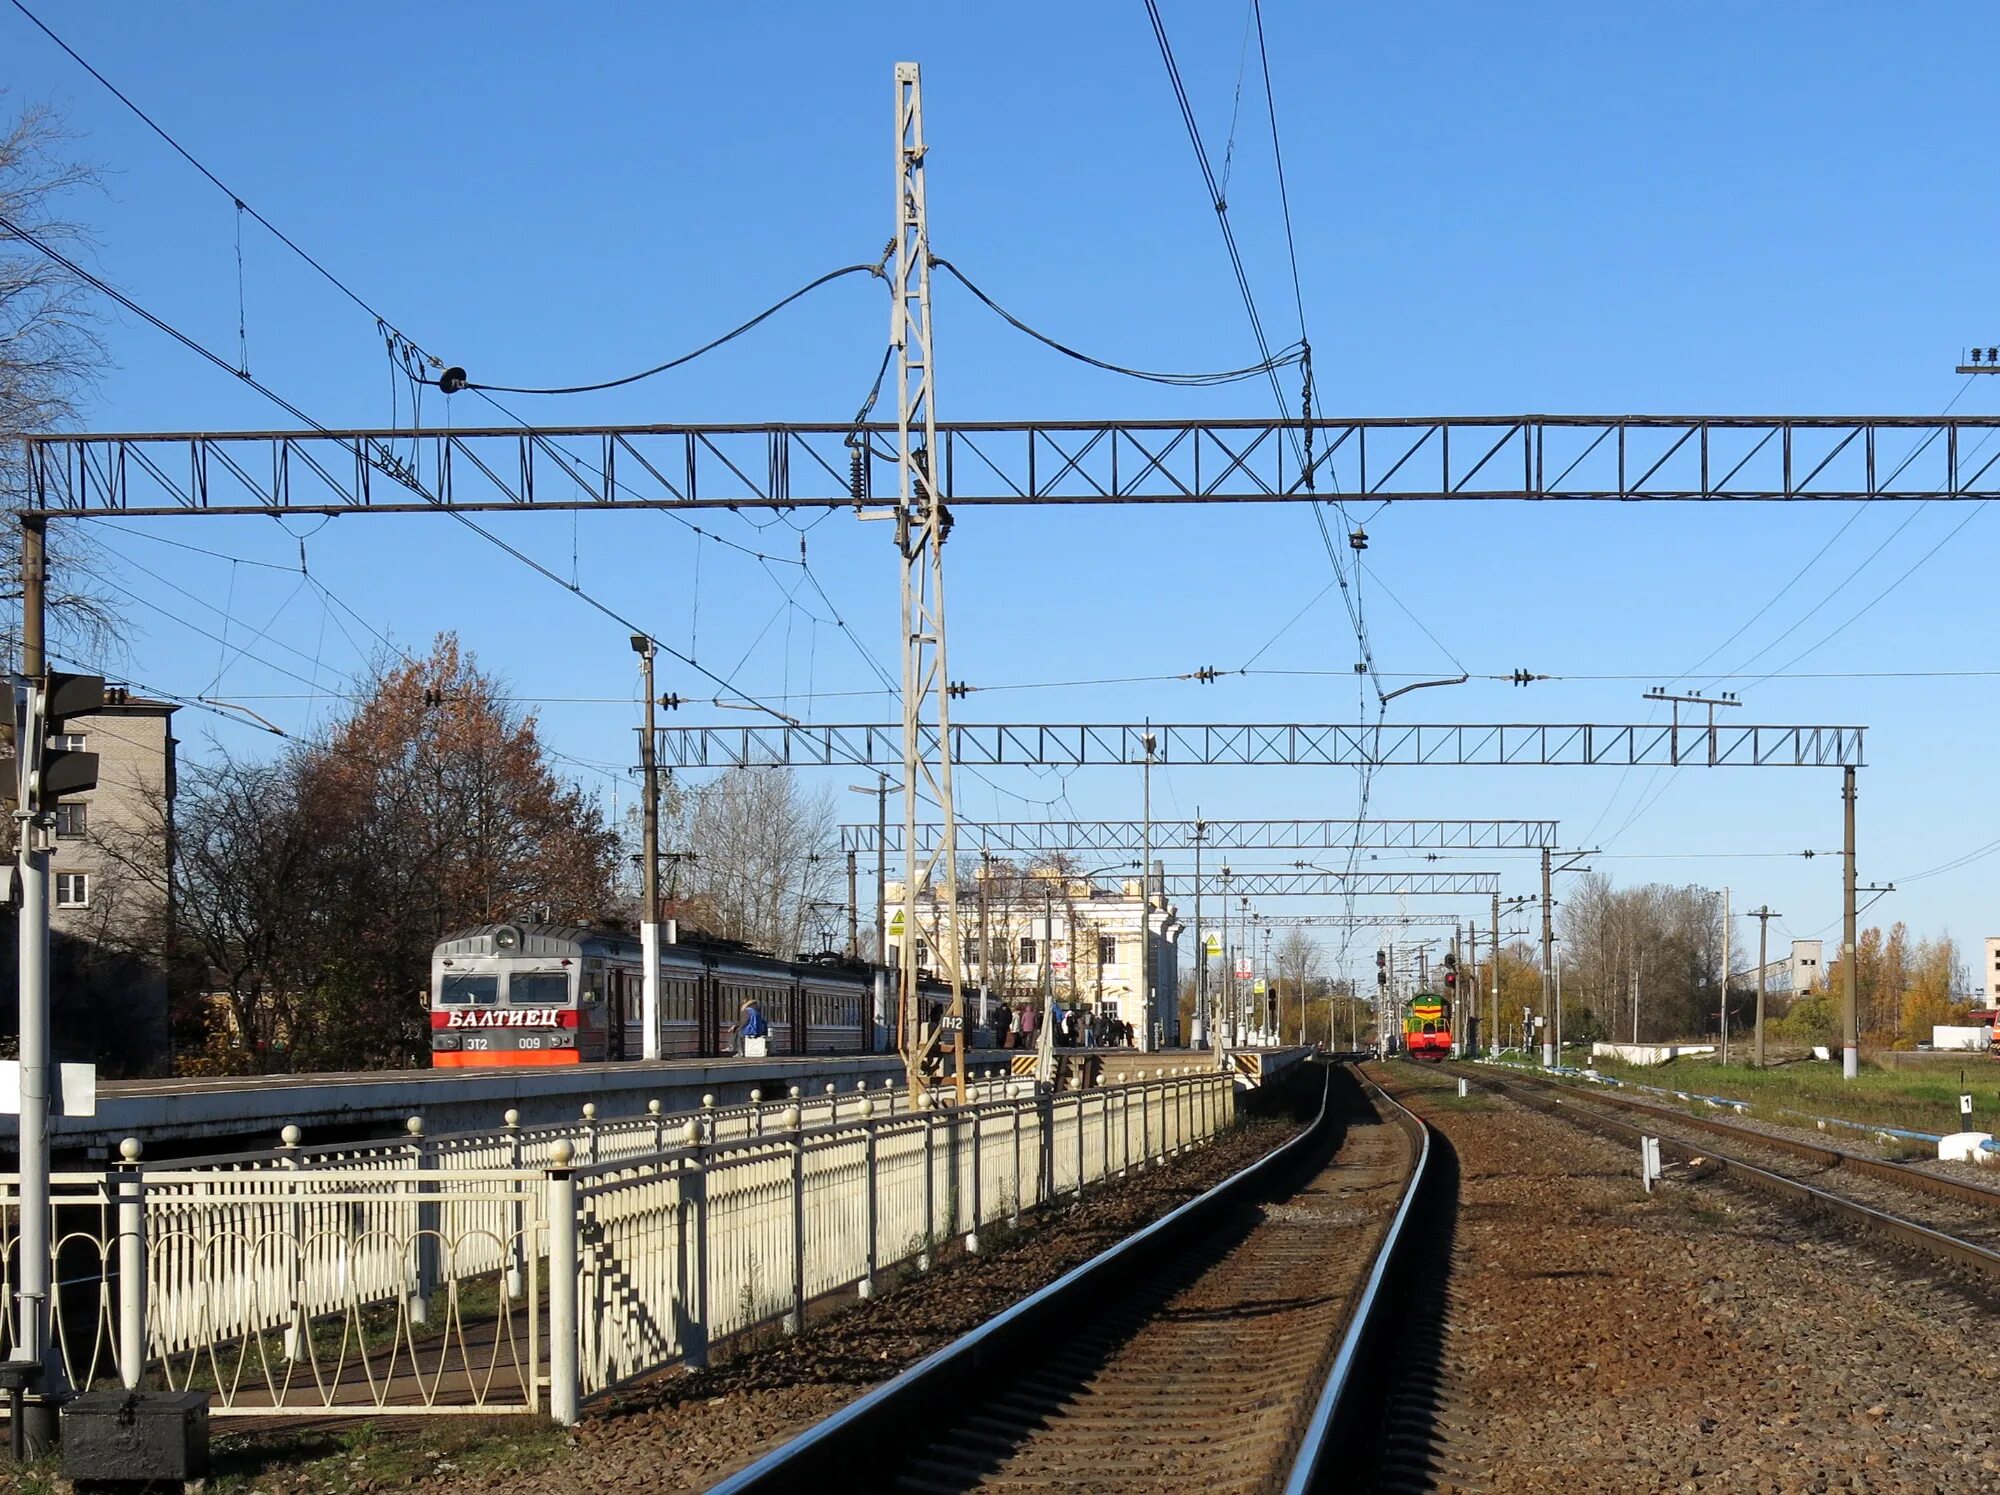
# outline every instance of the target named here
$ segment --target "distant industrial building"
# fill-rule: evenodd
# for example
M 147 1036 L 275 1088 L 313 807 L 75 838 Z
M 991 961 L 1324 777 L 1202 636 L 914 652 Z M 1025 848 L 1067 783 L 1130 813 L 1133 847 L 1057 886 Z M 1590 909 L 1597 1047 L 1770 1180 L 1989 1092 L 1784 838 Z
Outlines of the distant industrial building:
M 1804 995 L 1820 985 L 1824 978 L 1822 939 L 1792 940 L 1789 953 L 1769 963 L 1763 970 L 1766 991 L 1774 995 Z M 1758 968 L 1753 967 L 1741 975 L 1732 977 L 1732 985 L 1754 988 L 1758 978 Z

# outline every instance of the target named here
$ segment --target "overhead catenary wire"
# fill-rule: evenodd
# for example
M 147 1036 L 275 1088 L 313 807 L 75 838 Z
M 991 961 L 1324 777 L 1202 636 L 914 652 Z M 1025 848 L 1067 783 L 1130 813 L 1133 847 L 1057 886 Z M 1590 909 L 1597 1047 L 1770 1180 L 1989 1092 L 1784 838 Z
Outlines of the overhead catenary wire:
M 1211 387 L 1260 378 L 1277 369 L 1297 365 L 1304 356 L 1303 344 L 1294 341 L 1258 363 L 1230 370 L 1199 372 L 1170 372 L 1140 369 L 1089 355 L 1041 331 L 1010 312 L 951 261 L 935 254 L 931 263 L 954 277 L 979 301 L 1015 329 L 1071 359 L 1102 370 L 1145 381 L 1178 387 Z
M 57 250 L 4 213 L 0 213 L 0 229 L 24 242 L 197 355 L 253 389 L 314 430 L 326 435 L 330 430 L 291 401 L 251 375 L 240 372 L 218 354 Z M 634 634 L 653 635 L 584 588 L 573 586 L 558 574 L 471 519 L 467 514 L 439 505 L 439 509 L 481 537 Z M 659 648 L 728 692 L 743 694 L 735 684 L 661 642 Z M 792 717 L 748 696 L 758 708 L 780 721 L 796 725 Z M 436 503 L 405 469 L 396 476 Z M 374 459 L 386 468 L 392 459 L 380 454 Z
M 96 285 L 98 289 L 202 356 L 243 380 L 296 418 L 323 430 L 296 406 L 278 396 L 248 375 L 247 330 L 242 324 L 242 289 L 240 267 L 240 220 L 246 213 L 349 301 L 373 319 L 377 327 L 390 340 L 392 352 L 399 344 L 434 369 L 443 369 L 443 360 L 432 354 L 330 268 L 282 230 L 221 177 L 43 21 L 21 0 L 11 0 L 15 8 L 231 203 L 239 225 L 239 347 L 241 367 L 234 367 L 72 264 L 65 266 Z M 824 276 L 709 346 L 716 346 L 745 331 L 805 293 L 830 280 L 855 272 L 882 273 L 883 258 L 870 265 L 854 265 Z M 766 560 L 782 560 L 753 551 L 675 514 L 675 520 L 727 547 L 742 550 Z M 526 430 L 527 423 L 493 398 L 483 385 L 473 391 Z M 411 377 L 413 401 L 420 393 L 418 374 L 406 367 L 405 372 Z M 687 361 L 682 358 L 649 373 Z M 643 374 L 614 381 L 610 384 L 624 383 Z M 470 526 L 483 535 L 487 533 L 477 525 Z M 47 245 L 37 245 L 48 254 Z M 580 588 L 569 588 L 582 596 Z M 395 392 L 392 372 L 392 399 Z M 417 416 L 413 405 L 413 425 Z
M 536 396 L 565 396 L 605 391 L 630 385 L 683 366 L 721 347 L 752 330 L 783 309 L 823 286 L 853 274 L 883 275 L 882 261 L 846 265 L 818 276 L 733 328 L 688 352 L 638 371 L 597 381 L 560 386 L 539 387 L 469 381 L 462 387 L 471 391 Z

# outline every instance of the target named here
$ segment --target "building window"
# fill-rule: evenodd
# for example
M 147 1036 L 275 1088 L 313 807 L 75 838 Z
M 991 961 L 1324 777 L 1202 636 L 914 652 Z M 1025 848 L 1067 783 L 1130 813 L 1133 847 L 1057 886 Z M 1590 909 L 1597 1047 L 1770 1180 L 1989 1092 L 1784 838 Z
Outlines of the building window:
M 56 906 L 60 908 L 89 908 L 89 875 L 84 873 L 58 873 L 55 878 L 56 888 Z
M 1116 963 L 1118 958 L 1116 936 L 1100 935 L 1097 942 L 1098 964 L 1102 966 Z
M 55 834 L 62 839 L 78 839 L 84 837 L 87 831 L 87 805 L 82 803 L 59 803 L 55 810 Z
M 976 936 L 966 936 L 963 941 L 963 959 L 968 966 L 978 964 L 979 960 L 978 940 Z
M 1019 959 L 1024 964 L 1033 965 L 1037 959 L 1036 940 L 1031 936 L 1022 936 L 1019 940 Z
M 87 750 L 87 738 L 85 734 L 69 733 L 54 735 L 51 739 L 52 744 L 57 750 L 82 752 Z
M 1003 968 L 1008 964 L 1007 943 L 1004 937 L 995 936 L 989 939 L 988 961 L 990 965 Z
M 915 942 L 916 962 L 919 967 L 925 966 L 929 960 L 929 948 L 927 942 L 920 938 Z

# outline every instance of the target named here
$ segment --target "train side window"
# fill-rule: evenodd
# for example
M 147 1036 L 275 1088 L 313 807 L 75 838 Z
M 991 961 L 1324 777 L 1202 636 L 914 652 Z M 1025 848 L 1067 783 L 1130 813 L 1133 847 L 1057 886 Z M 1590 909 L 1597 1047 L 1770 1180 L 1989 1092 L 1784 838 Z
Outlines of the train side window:
M 447 973 L 442 977 L 439 999 L 440 1005 L 490 1005 L 498 1002 L 499 981 L 497 976 Z

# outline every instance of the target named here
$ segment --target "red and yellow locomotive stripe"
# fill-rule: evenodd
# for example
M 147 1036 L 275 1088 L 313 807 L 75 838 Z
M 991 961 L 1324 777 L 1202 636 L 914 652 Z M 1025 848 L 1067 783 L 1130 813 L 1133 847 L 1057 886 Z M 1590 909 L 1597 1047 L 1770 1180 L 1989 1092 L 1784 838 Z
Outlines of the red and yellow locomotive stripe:
M 1434 993 L 1419 993 L 1413 998 L 1405 1024 L 1405 1048 L 1412 1058 L 1422 1060 L 1439 1060 L 1450 1056 L 1452 1049 L 1452 1036 L 1450 1026 L 1450 1005 L 1447 999 Z

